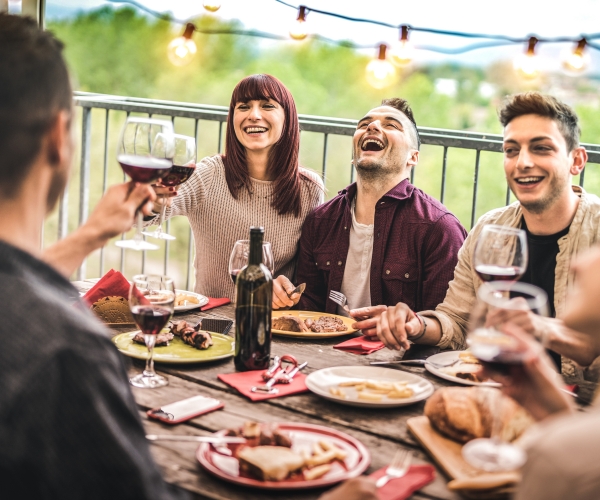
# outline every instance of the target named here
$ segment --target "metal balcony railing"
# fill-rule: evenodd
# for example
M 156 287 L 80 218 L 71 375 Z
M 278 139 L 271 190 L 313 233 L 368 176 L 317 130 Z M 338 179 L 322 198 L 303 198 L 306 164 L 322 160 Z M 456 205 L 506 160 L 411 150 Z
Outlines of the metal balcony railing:
M 214 144 L 208 147 L 211 155 L 223 151 L 224 125 L 227 119 L 227 107 L 76 92 L 75 105 L 81 108 L 81 127 L 78 212 L 76 222 L 73 213 L 69 218 L 69 192 L 74 193 L 74 187 L 66 190 L 60 202 L 56 225 L 59 239 L 67 235 L 69 222 L 80 224 L 87 220 L 91 192 L 97 198 L 106 188 L 109 182 L 109 148 L 111 144 L 109 137 L 109 126 L 114 119 L 113 114 L 122 115 L 122 120 L 131 113 L 149 116 L 169 117 L 178 130 L 180 121 L 186 120 L 187 127 L 198 139 L 205 122 L 218 122 L 218 133 L 214 134 Z M 470 204 L 470 227 L 475 223 L 478 198 L 486 193 L 480 193 L 480 161 L 482 152 L 501 153 L 502 135 L 418 127 L 422 144 L 441 147 L 441 178 L 439 184 L 439 194 L 429 191 L 430 195 L 434 196 L 444 203 L 447 195 L 448 161 L 448 151 L 454 149 L 470 150 L 475 152 L 475 159 L 472 168 L 472 190 L 471 199 L 465 199 L 460 202 Z M 322 135 L 322 155 L 318 155 L 320 163 L 318 169 L 313 165 L 306 165 L 321 173 L 327 188 L 328 182 L 328 165 L 331 161 L 329 151 L 331 140 L 336 136 L 353 136 L 357 120 L 305 115 L 299 115 L 301 131 Z M 193 239 L 188 229 L 186 267 L 183 271 L 185 277 L 186 289 L 190 289 L 191 264 L 193 259 Z M 590 163 L 600 163 L 600 145 L 584 144 L 588 152 Z M 97 257 L 97 275 L 104 274 L 106 249 L 102 249 Z M 170 265 L 170 242 L 166 241 L 162 265 L 165 275 Z M 102 124 L 100 120 L 92 120 L 93 112 L 97 114 L 104 110 L 104 130 L 97 130 Z M 102 174 L 91 170 L 93 147 L 95 151 L 94 166 L 102 162 Z M 87 270 L 87 260 L 77 272 L 77 279 L 85 279 Z M 147 255 L 142 251 L 139 256 L 141 263 L 141 272 L 145 272 Z M 125 253 L 120 249 L 120 271 L 125 269 Z M 102 180 L 92 187 L 91 179 L 92 174 Z M 354 170 L 348 165 L 349 180 L 354 180 Z M 507 187 L 505 203 L 510 202 L 510 192 Z M 583 173 L 578 180 L 583 187 L 584 179 Z M 111 129 L 112 136 L 118 132 L 114 125 Z M 344 152 L 350 161 L 350 149 Z M 411 182 L 415 174 L 414 168 L 411 175 Z M 170 221 L 166 221 L 168 232 Z M 182 260 L 178 254 L 179 265 Z

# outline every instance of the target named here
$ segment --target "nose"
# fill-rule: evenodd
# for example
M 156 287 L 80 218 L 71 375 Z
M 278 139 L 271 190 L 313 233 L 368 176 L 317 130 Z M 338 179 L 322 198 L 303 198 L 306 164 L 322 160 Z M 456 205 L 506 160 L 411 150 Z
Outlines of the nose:
M 381 126 L 381 124 L 379 120 L 373 120 L 373 121 L 369 123 L 366 130 L 369 131 L 376 130 L 380 130 Z
M 533 162 L 532 157 L 527 148 L 521 148 L 517 160 L 517 165 L 516 165 L 518 169 L 524 169 L 533 167 L 534 163 Z
M 250 119 L 255 120 L 260 120 L 262 116 L 261 113 L 260 107 L 258 103 L 253 103 L 250 110 L 249 117 Z

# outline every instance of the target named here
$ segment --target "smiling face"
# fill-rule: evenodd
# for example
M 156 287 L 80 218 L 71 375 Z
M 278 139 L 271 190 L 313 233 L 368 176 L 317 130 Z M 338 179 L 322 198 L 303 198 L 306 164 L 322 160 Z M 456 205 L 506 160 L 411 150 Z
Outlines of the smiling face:
M 354 162 L 359 176 L 378 177 L 393 174 L 408 174 L 410 167 L 415 166 L 418 162 L 419 153 L 417 149 L 416 136 L 413 125 L 405 114 L 391 106 L 382 106 L 373 109 L 363 118 L 359 122 L 353 138 L 354 154 Z
M 576 148 L 569 153 L 565 138 L 560 131 L 558 123 L 552 119 L 532 114 L 527 114 L 515 118 L 508 123 L 504 130 L 504 169 L 509 187 L 524 208 L 534 214 L 542 213 L 561 201 L 568 198 L 571 192 L 571 176 L 579 174 L 585 164 L 585 160 L 582 161 L 582 148 Z
M 235 105 L 233 119 L 235 134 L 240 143 L 245 147 L 247 151 L 256 152 L 264 152 L 268 153 L 281 137 L 285 122 L 285 115 L 282 106 L 272 99 L 266 100 L 253 100 L 246 102 L 239 102 Z

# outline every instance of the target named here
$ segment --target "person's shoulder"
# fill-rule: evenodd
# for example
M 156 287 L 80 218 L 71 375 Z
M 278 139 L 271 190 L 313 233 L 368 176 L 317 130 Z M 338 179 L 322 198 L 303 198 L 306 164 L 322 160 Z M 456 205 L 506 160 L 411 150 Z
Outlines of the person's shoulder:
M 324 190 L 324 186 L 323 181 L 320 175 L 316 172 L 312 170 L 303 167 L 299 167 L 299 171 L 301 175 L 301 179 L 308 185 L 315 185 Z
M 520 203 L 517 201 L 509 205 L 490 210 L 481 216 L 478 220 L 476 225 L 479 226 L 489 224 L 512 225 L 521 215 Z
M 435 223 L 441 220 L 448 224 L 456 224 L 460 225 L 458 218 L 444 205 L 436 199 L 422 190 L 413 185 L 411 185 L 413 189 L 411 198 L 415 204 L 419 205 L 419 217 L 423 222 L 427 221 Z
M 224 166 L 221 154 L 216 154 L 218 155 L 209 156 L 202 158 L 196 165 L 196 172 L 202 172 L 211 171 L 224 170 Z
M 343 213 L 346 202 L 346 192 L 343 190 L 331 199 L 320 205 L 314 208 L 307 218 L 307 222 L 309 219 L 314 221 L 321 220 L 338 219 Z

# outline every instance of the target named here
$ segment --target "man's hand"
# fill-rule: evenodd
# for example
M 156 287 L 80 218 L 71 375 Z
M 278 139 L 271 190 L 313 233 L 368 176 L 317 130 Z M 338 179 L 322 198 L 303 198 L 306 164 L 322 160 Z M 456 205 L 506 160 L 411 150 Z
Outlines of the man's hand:
M 376 328 L 377 336 L 384 344 L 387 348 L 395 350 L 403 349 L 407 350 L 411 347 L 408 341 L 408 336 L 414 336 L 418 334 L 422 331 L 423 327 L 422 323 L 413 311 L 405 303 L 399 303 L 395 306 L 391 306 L 379 316 Z
M 377 500 L 378 498 L 374 481 L 364 476 L 360 476 L 346 481 L 336 488 L 320 496 L 318 500 Z
M 524 354 L 523 364 L 513 367 L 508 374 L 501 374 L 496 371 L 484 368 L 482 375 L 486 378 L 492 378 L 502 384 L 502 392 L 514 399 L 530 412 L 535 419 L 539 421 L 550 415 L 563 411 L 572 411 L 573 404 L 568 395 L 561 391 L 562 383 L 559 376 L 554 369 L 551 361 L 546 354 L 542 346 L 520 327 L 507 322 L 502 328 L 503 332 L 517 340 L 520 349 Z
M 529 309 L 525 301 L 522 297 L 518 297 L 509 301 L 510 308 L 494 308 L 486 315 L 486 327 L 508 323 L 515 325 L 535 338 L 539 340 L 545 339 L 553 326 L 554 319 L 550 318 L 546 318 L 535 313 Z
M 292 282 L 284 276 L 281 275 L 273 280 L 273 292 L 272 305 L 273 309 L 279 309 L 287 307 L 291 307 L 298 303 L 298 302 L 302 294 L 296 293 L 292 294 L 291 297 L 288 296 L 295 288 Z
M 352 326 L 353 329 L 361 330 L 366 337 L 377 337 L 377 329 L 376 327 L 378 318 L 388 307 L 384 305 L 373 306 L 353 309 L 350 312 L 351 317 L 357 321 Z

